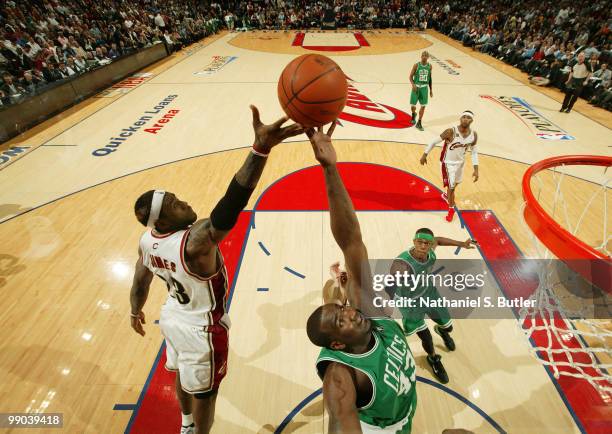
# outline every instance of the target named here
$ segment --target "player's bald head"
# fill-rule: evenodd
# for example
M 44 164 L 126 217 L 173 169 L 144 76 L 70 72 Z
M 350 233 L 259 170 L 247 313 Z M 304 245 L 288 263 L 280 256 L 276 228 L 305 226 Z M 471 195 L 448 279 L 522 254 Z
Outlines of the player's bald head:
M 324 325 L 324 314 L 327 305 L 324 305 L 317 308 L 310 316 L 307 321 L 307 325 L 306 330 L 309 338 L 312 343 L 317 346 L 329 348 L 332 340 L 330 333 Z

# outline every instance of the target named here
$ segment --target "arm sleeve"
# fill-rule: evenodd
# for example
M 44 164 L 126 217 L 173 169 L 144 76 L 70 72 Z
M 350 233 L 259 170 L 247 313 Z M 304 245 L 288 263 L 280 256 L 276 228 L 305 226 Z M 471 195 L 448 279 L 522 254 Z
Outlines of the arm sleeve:
M 226 231 L 231 230 L 234 226 L 241 212 L 246 206 L 251 195 L 254 189 L 246 188 L 239 184 L 234 176 L 225 194 L 217 204 L 213 210 L 210 217 L 212 225 L 216 229 Z
M 472 165 L 475 166 L 479 165 L 478 164 L 478 157 L 477 146 L 473 146 L 471 150 Z
M 424 152 L 425 152 L 426 155 L 430 153 L 434 146 L 439 143 L 442 142 L 442 138 L 438 136 L 432 140 L 427 146 Z

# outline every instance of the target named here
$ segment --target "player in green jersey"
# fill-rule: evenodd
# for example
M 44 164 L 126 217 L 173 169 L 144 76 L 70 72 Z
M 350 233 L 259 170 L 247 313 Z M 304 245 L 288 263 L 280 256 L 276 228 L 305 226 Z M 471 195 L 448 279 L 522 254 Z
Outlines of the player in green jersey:
M 429 54 L 427 51 L 423 51 L 421 55 L 421 61 L 413 65 L 409 78 L 412 88 L 410 100 L 413 122 L 416 118 L 416 106 L 418 102 L 420 104 L 419 117 L 415 127 L 423 132 L 422 121 L 425 109 L 428 103 L 428 86 L 429 88 L 429 96 L 433 97 L 432 82 L 432 65 L 428 62 Z
M 434 375 L 442 384 L 449 381 L 448 376 L 441 362 L 441 356 L 435 352 L 432 335 L 425 322 L 425 316 L 430 317 L 436 324 L 434 328 L 435 332 L 441 336 L 448 350 L 455 351 L 454 339 L 449 335 L 452 330 L 452 320 L 448 309 L 442 306 L 438 307 L 422 307 L 418 304 L 415 308 L 399 308 L 403 318 L 403 326 L 407 336 L 417 333 L 427 354 L 427 360 L 431 367 Z M 462 242 L 448 238 L 436 237 L 429 228 L 421 228 L 416 233 L 413 241 L 414 245 L 410 250 L 402 252 L 392 264 L 390 274 L 395 275 L 398 271 L 401 275 L 406 272 L 416 275 L 431 275 L 436 258 L 434 250 L 438 246 L 452 246 L 473 249 L 475 242 L 472 238 Z M 424 297 L 434 301 L 441 298 L 435 286 L 426 283 L 413 288 L 395 287 L 388 290 L 390 296 L 409 297 L 416 299 Z
M 307 332 L 310 339 L 315 345 L 323 347 L 317 360 L 317 370 L 323 381 L 323 397 L 329 416 L 329 433 L 362 433 L 409 434 L 417 401 L 415 385 L 415 363 L 403 331 L 399 324 L 389 317 L 367 317 L 361 310 L 373 305 L 372 300 L 375 296 L 366 248 L 362 240 L 359 224 L 351 201 L 336 167 L 336 154 L 331 141 L 332 126 L 326 135 L 321 128 L 307 130 L 316 157 L 323 168 L 330 210 L 330 222 L 333 235 L 343 253 L 347 271 L 345 284 L 348 303 L 328 303 L 316 309 L 307 320 Z

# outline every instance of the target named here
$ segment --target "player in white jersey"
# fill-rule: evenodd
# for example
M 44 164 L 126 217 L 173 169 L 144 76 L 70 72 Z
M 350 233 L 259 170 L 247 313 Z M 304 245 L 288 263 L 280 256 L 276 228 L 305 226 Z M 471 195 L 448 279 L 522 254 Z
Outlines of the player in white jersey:
M 443 147 L 440 159 L 442 170 L 443 186 L 447 188 L 447 192 L 442 194 L 443 199 L 448 202 L 449 208 L 446 218 L 448 222 L 452 221 L 455 210 L 455 190 L 457 185 L 462 181 L 466 150 L 470 148 L 472 157 L 473 173 L 472 177 L 475 183 L 479 179 L 478 156 L 476 148 L 478 138 L 477 133 L 470 128 L 473 121 L 474 116 L 471 111 L 464 111 L 460 118 L 460 123 L 458 126 L 446 129 L 441 135 L 433 140 L 427 147 L 420 160 L 421 165 L 427 164 L 427 156 L 436 144 L 444 141 Z
M 144 336 L 145 315 L 142 310 L 147 298 L 151 281 L 155 275 L 164 280 L 168 289 L 168 298 L 161 311 L 160 327 L 166 341 L 167 369 L 176 371 L 176 392 L 183 418 L 181 433 L 208 433 L 211 429 L 219 384 L 226 374 L 227 365 L 229 319 L 226 310 L 227 277 L 223 258 L 218 245 L 234 226 L 241 212 L 246 205 L 261 175 L 271 148 L 285 139 L 303 133 L 300 125 L 281 126 L 289 119 L 285 117 L 270 125 L 261 124 L 258 109 L 251 105 L 255 135 L 253 147 L 244 164 L 232 179 L 225 194 L 212 211 L 209 218 L 198 220 L 195 212 L 186 202 L 179 200 L 175 194 L 153 189 L 141 195 L 135 203 L 135 213 L 139 222 L 150 228 L 141 237 L 133 284 L 130 295 L 132 329 Z

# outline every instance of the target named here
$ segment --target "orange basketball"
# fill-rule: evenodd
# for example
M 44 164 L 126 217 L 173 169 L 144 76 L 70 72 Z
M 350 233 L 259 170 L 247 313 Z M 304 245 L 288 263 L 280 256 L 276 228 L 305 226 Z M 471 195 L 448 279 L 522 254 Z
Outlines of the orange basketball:
M 280 103 L 285 113 L 294 121 L 306 127 L 322 126 L 338 118 L 346 103 L 347 95 L 347 83 L 345 75 L 339 66 L 332 60 L 325 56 L 317 54 L 307 54 L 296 58 L 286 66 L 280 77 L 277 90 Z

